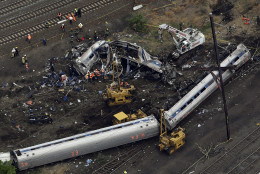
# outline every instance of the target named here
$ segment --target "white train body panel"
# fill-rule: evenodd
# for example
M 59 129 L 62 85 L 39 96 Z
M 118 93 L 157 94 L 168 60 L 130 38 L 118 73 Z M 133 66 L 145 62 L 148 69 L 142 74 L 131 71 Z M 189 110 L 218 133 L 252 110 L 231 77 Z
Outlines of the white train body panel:
M 152 137 L 159 135 L 159 124 L 153 115 L 145 118 L 140 119 L 96 130 L 61 139 L 37 145 L 13 151 L 11 153 L 13 159 L 19 169 L 19 170 L 23 170 L 50 163 L 90 153 L 118 146 L 125 144 L 134 142 Z
M 172 130 L 176 125 L 190 113 L 201 103 L 218 88 L 218 86 L 213 77 L 210 73 L 188 93 L 171 108 L 167 111 L 165 112 L 165 116 L 167 127 Z M 239 44 L 236 50 L 232 53 L 222 62 L 220 66 L 223 67 L 231 66 L 235 66 L 235 69 L 237 69 L 243 65 L 244 63 L 248 61 L 251 55 L 249 51 L 243 44 Z M 232 75 L 234 73 L 230 70 L 226 70 L 222 75 L 222 77 L 224 82 L 230 78 Z M 219 75 L 218 71 L 213 71 L 214 75 L 218 77 Z

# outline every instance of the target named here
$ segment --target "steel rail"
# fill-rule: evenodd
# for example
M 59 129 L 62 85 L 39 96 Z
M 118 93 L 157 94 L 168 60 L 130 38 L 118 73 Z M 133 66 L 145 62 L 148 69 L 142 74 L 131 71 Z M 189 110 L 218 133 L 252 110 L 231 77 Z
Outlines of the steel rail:
M 3 45 L 17 40 L 22 38 L 26 39 L 27 34 L 33 34 L 41 31 L 45 29 L 45 22 L 41 22 L 33 26 L 22 29 L 19 30 L 9 35 L 0 38 L 0 45 Z M 94 3 L 88 4 L 82 8 L 82 14 L 88 13 L 99 9 L 109 5 L 118 1 L 120 0 L 101 0 L 99 1 Z M 60 20 L 56 17 L 48 20 L 50 27 L 57 25 L 59 24 L 57 22 Z M 73 11 L 70 11 L 66 13 L 70 13 Z
M 234 167 L 226 174 L 228 174 L 232 173 L 237 174 L 242 172 L 256 161 L 257 161 L 257 159 L 253 159 L 252 161 L 248 163 L 248 159 L 249 161 L 251 156 L 252 157 L 254 155 L 260 154 L 259 153 L 260 147 L 259 147 L 250 154 L 246 157 Z M 238 167 L 242 165 L 243 163 L 247 163 L 248 165 L 243 170 L 238 168 Z
M 215 172 L 219 170 L 217 169 L 223 168 L 223 166 L 224 162 L 227 166 L 229 163 L 230 159 L 234 158 L 234 154 L 236 158 L 237 156 L 237 154 L 244 150 L 247 147 L 260 137 L 260 127 L 257 127 L 254 131 L 249 134 L 244 138 L 240 141 L 228 151 L 226 152 L 221 156 L 214 162 L 201 172 L 199 173 L 217 173 Z
M 0 10 L 0 15 L 7 14 L 13 12 L 18 9 L 34 4 L 40 0 L 19 0 L 17 1 L 2 7 Z
M 7 30 L 7 29 L 15 26 L 25 22 L 31 20 L 40 16 L 42 16 L 51 12 L 51 11 L 61 9 L 61 8 L 72 4 L 82 0 L 59 0 L 61 1 L 54 2 L 46 5 L 42 7 L 26 13 L 20 15 L 5 21 L 1 22 L 0 25 L 0 30 Z M 26 0 L 29 1 L 31 0 Z

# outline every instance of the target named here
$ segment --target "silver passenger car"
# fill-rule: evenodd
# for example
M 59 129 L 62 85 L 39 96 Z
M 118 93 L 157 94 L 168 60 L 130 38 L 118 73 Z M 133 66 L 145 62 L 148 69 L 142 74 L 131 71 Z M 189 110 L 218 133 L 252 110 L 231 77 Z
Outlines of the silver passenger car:
M 94 64 L 100 59 L 99 54 L 98 52 L 102 49 L 108 48 L 106 50 L 106 51 L 108 55 L 109 50 L 108 47 L 109 42 L 108 42 L 104 40 L 100 40 L 100 41 L 95 42 L 91 47 L 87 49 L 87 51 L 75 60 L 73 66 L 78 73 L 84 75 L 89 71 L 90 71 Z
M 102 150 L 145 139 L 159 135 L 159 124 L 155 117 L 152 115 L 147 117 L 133 121 L 112 126 L 92 131 L 61 139 L 37 145 L 21 149 L 18 149 L 11 152 L 12 159 L 16 165 L 19 170 L 23 170 L 66 159 L 75 157 Z
M 165 112 L 165 116 L 166 122 L 168 129 L 174 129 L 175 126 L 183 119 L 189 114 L 201 103 L 218 88 L 218 86 L 213 77 L 210 73 L 188 93 L 171 108 L 167 111 Z M 220 66 L 222 67 L 235 66 L 235 70 L 242 66 L 245 63 L 250 59 L 251 55 L 248 49 L 242 44 L 237 45 L 237 49 L 233 52 L 222 62 Z M 228 70 L 227 70 L 222 74 L 223 80 L 224 82 L 229 79 L 232 75 L 234 71 Z M 216 77 L 220 76 L 218 71 L 213 71 Z

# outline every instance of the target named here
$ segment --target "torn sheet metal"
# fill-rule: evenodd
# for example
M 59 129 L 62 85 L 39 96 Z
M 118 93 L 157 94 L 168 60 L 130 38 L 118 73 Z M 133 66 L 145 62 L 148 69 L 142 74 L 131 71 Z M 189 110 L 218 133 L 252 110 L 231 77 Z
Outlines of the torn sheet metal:
M 88 48 L 86 52 L 84 53 L 79 57 L 75 60 L 73 66 L 78 73 L 81 74 L 85 75 L 88 71 L 90 71 L 93 66 L 97 61 L 101 60 L 99 55 L 105 52 L 108 58 L 109 54 L 109 42 L 108 42 L 104 40 L 100 40 L 95 43 L 89 48 Z
M 110 46 L 116 49 L 118 52 L 120 58 L 128 59 L 133 62 L 146 66 L 151 69 L 159 73 L 162 73 L 162 68 L 161 70 L 162 62 L 157 59 L 157 57 L 154 57 L 152 56 L 148 53 L 141 47 L 137 45 L 134 43 L 132 43 L 124 41 L 114 41 L 112 42 L 111 42 Z
M 117 41 L 109 42 L 102 40 L 95 42 L 85 53 L 84 53 L 74 61 L 74 65 L 73 66 L 78 73 L 84 75 L 89 71 L 94 68 L 93 66 L 97 64 L 98 64 L 99 60 L 101 63 L 100 67 L 104 68 L 106 72 L 107 72 L 111 71 L 112 63 L 111 59 L 116 57 L 119 62 L 122 58 L 136 63 L 140 66 L 141 65 L 143 65 L 159 73 L 163 73 L 161 67 L 162 63 L 155 57 L 153 57 L 149 54 L 141 47 L 133 43 L 131 43 L 124 41 Z M 128 62 L 128 72 L 130 68 Z

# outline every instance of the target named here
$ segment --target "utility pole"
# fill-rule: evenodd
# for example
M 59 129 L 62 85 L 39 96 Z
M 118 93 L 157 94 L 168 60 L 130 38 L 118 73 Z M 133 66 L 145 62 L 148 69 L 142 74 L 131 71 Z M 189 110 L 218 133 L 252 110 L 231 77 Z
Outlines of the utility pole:
M 220 80 L 220 83 L 222 95 L 224 108 L 225 116 L 226 126 L 227 136 L 227 140 L 231 139 L 230 138 L 230 134 L 229 123 L 228 111 L 227 108 L 225 95 L 223 82 L 222 75 L 222 71 L 220 67 L 220 63 L 218 50 L 216 37 L 215 33 L 215 29 L 214 24 L 212 13 L 210 13 L 210 19 L 212 32 L 214 44 L 214 47 L 216 56 L 216 60 L 218 68 Z

